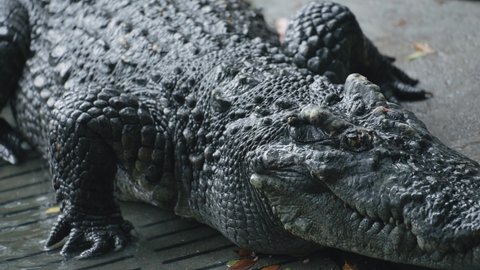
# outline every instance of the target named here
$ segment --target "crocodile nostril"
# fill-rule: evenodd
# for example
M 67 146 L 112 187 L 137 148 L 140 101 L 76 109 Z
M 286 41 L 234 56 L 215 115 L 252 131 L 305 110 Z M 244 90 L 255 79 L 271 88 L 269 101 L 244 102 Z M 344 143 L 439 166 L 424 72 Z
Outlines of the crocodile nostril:
M 358 95 L 354 98 L 353 98 L 349 105 L 348 111 L 352 114 L 358 116 L 365 114 L 367 110 L 366 111 L 366 107 L 365 103 L 359 95 Z

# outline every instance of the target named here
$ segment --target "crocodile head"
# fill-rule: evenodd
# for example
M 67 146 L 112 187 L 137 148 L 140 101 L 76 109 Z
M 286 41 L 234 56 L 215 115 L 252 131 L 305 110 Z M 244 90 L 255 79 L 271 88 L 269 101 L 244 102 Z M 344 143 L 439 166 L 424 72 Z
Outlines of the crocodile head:
M 441 269 L 476 269 L 480 263 L 480 168 L 478 163 L 450 149 L 429 133 L 424 124 L 411 113 L 399 106 L 385 100 L 378 87 L 359 75 L 352 74 L 347 79 L 336 103 L 330 106 L 308 105 L 288 118 L 288 135 L 283 140 L 263 146 L 256 150 L 256 158 L 252 166 L 253 173 L 249 181 L 266 199 L 268 206 L 286 230 L 299 237 L 319 244 L 386 260 Z

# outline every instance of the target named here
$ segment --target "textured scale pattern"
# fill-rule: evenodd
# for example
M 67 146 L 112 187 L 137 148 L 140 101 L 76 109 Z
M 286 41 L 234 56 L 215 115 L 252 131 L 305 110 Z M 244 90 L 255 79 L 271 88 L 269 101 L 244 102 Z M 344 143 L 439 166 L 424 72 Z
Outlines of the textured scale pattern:
M 350 63 L 352 53 L 352 47 L 357 48 L 363 40 L 359 38 L 354 39 L 352 36 L 362 37 L 360 28 L 357 23 L 352 13 L 345 7 L 330 3 L 321 5 L 312 3 L 305 8 L 305 12 L 300 14 L 289 27 L 292 31 L 287 32 L 286 40 L 288 44 L 287 52 L 293 56 L 295 64 L 301 67 L 305 67 L 317 74 L 322 74 L 330 79 L 333 83 L 339 83 L 343 82 L 351 69 L 350 65 L 355 63 Z
M 267 253 L 295 253 L 308 252 L 321 246 L 333 247 L 391 261 L 448 269 L 454 265 L 469 270 L 480 261 L 478 212 L 478 195 L 465 188 L 479 186 L 479 165 L 448 148 L 432 137 L 416 117 L 390 101 L 399 98 L 423 99 L 429 94 L 416 86 L 417 82 L 392 64 L 393 59 L 382 55 L 362 33 L 353 15 L 346 7 L 328 2 L 315 2 L 304 8 L 290 24 L 283 45 L 265 23 L 261 14 L 240 0 L 157 0 L 129 1 L 0 0 L 0 83 L 9 86 L 0 89 L 0 106 L 10 101 L 17 123 L 17 130 L 0 120 L 0 157 L 14 163 L 21 159 L 22 136 L 49 160 L 56 197 L 62 211 L 47 241 L 47 247 L 66 239 L 61 252 L 65 256 L 91 257 L 122 248 L 131 240 L 132 225 L 122 218 L 116 199 L 141 201 L 172 210 L 178 215 L 209 224 L 239 246 Z M 464 192 L 454 201 L 442 191 L 459 188 Z M 452 215 L 442 222 L 437 217 L 447 215 L 446 208 Z M 354 72 L 366 75 L 376 86 Z

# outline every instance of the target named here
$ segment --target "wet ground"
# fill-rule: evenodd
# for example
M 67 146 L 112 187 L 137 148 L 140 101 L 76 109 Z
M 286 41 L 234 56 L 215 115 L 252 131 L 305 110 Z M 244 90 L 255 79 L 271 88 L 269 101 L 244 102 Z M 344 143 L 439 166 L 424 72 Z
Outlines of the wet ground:
M 425 101 L 403 104 L 416 113 L 427 125 L 433 134 L 454 148 L 480 162 L 480 61 L 479 53 L 480 43 L 480 4 L 473 1 L 420 0 L 344 0 L 339 2 L 348 6 L 354 11 L 364 31 L 383 52 L 397 58 L 397 64 L 414 77 L 421 79 L 421 86 L 434 93 L 434 97 Z M 49 176 L 46 164 L 33 152 L 29 159 L 21 166 L 11 166 L 0 162 L 0 269 L 225 269 L 228 262 L 239 258 L 233 245 L 212 229 L 194 222 L 184 220 L 154 208 L 138 204 L 122 204 L 124 215 L 135 224 L 137 241 L 125 250 L 96 259 L 83 261 L 74 260 L 64 261 L 58 254 L 58 250 L 44 251 L 43 245 L 49 229 L 56 218 Z M 281 269 L 340 269 L 346 260 L 357 265 L 359 269 L 408 269 L 404 267 L 380 264 L 357 256 L 329 251 L 324 251 L 313 255 L 300 257 L 273 257 L 260 255 L 254 269 L 273 264 L 281 265 Z M 264 8 L 267 20 L 273 24 L 277 19 L 289 17 L 308 0 L 251 0 L 255 5 Z M 414 51 L 414 43 L 427 44 L 436 52 L 412 61 L 406 60 Z

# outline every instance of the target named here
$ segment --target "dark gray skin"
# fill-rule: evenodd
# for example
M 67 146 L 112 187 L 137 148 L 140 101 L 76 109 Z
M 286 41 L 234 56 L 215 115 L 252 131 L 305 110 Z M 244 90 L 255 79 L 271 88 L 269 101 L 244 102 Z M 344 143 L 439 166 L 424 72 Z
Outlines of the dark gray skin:
M 14 163 L 21 159 L 20 136 L 24 137 L 50 161 L 57 200 L 62 212 L 50 234 L 47 247 L 67 238 L 61 253 L 66 256 L 88 257 L 103 254 L 125 246 L 130 240 L 131 224 L 123 219 L 114 198 L 142 201 L 175 211 L 178 215 L 194 218 L 215 228 L 240 247 L 276 254 L 308 252 L 322 246 L 336 248 L 390 261 L 442 269 L 480 269 L 480 231 L 479 164 L 457 153 L 438 141 L 413 114 L 385 98 L 424 98 L 428 93 L 414 86 L 417 82 L 392 65 L 392 59 L 382 55 L 362 33 L 354 17 L 345 7 L 330 3 L 314 3 L 302 10 L 288 28 L 285 45 L 269 30 L 260 14 L 241 1 L 128 1 L 0 0 L 0 105 L 11 103 L 18 126 L 15 131 L 2 121 L 0 133 L 1 157 Z

